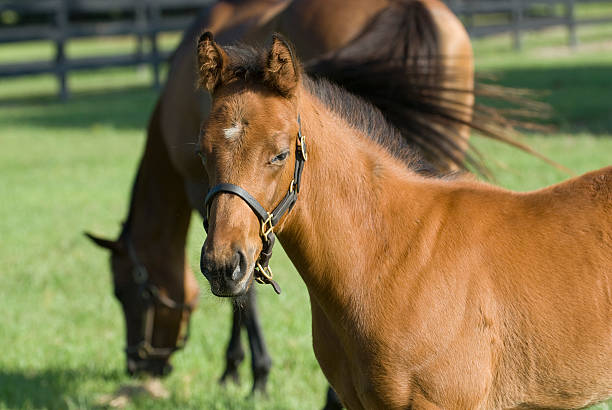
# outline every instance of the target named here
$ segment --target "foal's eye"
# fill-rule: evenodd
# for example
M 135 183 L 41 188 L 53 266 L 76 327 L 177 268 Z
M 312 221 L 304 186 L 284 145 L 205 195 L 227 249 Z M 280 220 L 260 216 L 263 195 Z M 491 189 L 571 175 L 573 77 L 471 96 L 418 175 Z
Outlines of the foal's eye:
M 289 151 L 287 150 L 285 151 L 284 151 L 272 158 L 270 161 L 271 164 L 279 164 L 286 160 L 289 154 Z

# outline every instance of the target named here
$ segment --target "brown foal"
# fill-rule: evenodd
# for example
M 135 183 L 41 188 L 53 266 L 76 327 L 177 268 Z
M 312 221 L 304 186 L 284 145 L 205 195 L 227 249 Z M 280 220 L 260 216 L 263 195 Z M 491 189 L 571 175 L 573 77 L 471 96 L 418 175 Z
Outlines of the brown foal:
M 241 187 L 269 212 L 289 191 L 299 188 L 299 200 L 273 229 L 307 286 L 311 301 L 314 350 L 323 372 L 349 409 L 396 409 L 580 408 L 612 396 L 612 166 L 536 192 L 516 193 L 466 178 L 431 178 L 419 174 L 420 161 L 412 156 L 374 108 L 331 85 L 305 76 L 289 44 L 276 35 L 269 50 L 262 53 L 248 48 L 220 48 L 206 32 L 198 43 L 200 82 L 213 96 L 211 115 L 202 126 L 200 146 L 211 185 L 223 183 Z M 261 222 L 242 195 L 225 191 L 209 199 L 209 233 L 202 250 L 202 269 L 216 295 L 237 296 L 250 289 L 262 245 Z M 294 167 L 299 163 L 303 142 L 298 136 L 298 116 L 305 139 L 307 156 L 300 185 L 295 183 Z
M 127 220 L 118 239 L 110 240 L 89 236 L 99 245 L 110 250 L 116 294 L 122 304 L 126 327 L 128 371 L 132 374 L 146 373 L 165 374 L 169 371 L 170 354 L 184 344 L 192 307 L 196 307 L 198 289 L 185 254 L 186 237 L 193 209 L 202 213 L 204 199 L 209 188 L 207 177 L 193 148 L 202 121 L 209 116 L 210 98 L 207 92 L 195 89 L 197 74 L 193 46 L 204 27 L 214 30 L 225 43 L 241 42 L 252 44 L 265 41 L 275 30 L 284 33 L 297 43 L 300 55 L 310 60 L 312 73 L 332 80 L 384 109 L 390 120 L 408 136 L 413 136 L 412 145 L 426 154 L 439 170 L 462 168 L 470 160 L 462 155 L 467 147 L 470 126 L 485 132 L 501 120 L 503 116 L 479 115 L 477 107 L 473 116 L 473 59 L 469 38 L 462 24 L 443 3 L 438 0 L 225 0 L 209 5 L 186 32 L 172 59 L 168 79 L 150 119 L 146 144 L 134 183 Z M 264 390 L 270 364 L 255 308 L 255 294 L 251 293 L 247 302 L 234 310 L 232 332 L 226 355 L 226 368 L 221 380 L 238 380 L 238 366 L 245 356 L 240 337 L 241 328 L 246 328 L 253 351 L 252 362 L 255 389 Z M 372 81 L 366 83 L 352 81 L 352 75 L 362 79 L 368 70 L 374 70 L 378 76 L 367 75 Z M 507 132 L 502 120 L 491 134 L 495 139 Z M 433 91 L 428 81 L 430 77 L 439 80 L 441 88 Z M 425 60 L 431 65 L 426 67 L 413 68 L 413 63 Z

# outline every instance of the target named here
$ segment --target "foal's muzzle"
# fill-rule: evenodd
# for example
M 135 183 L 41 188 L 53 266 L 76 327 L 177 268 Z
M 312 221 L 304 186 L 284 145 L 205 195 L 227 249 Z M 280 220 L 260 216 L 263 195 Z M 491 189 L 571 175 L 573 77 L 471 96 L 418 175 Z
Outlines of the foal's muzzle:
M 252 281 L 252 269 L 246 258 L 245 254 L 240 250 L 234 252 L 230 257 L 220 260 L 216 260 L 210 257 L 210 253 L 206 251 L 206 243 L 202 249 L 200 265 L 201 271 L 210 283 L 212 293 L 217 296 L 224 297 L 232 297 L 244 295 L 247 291 Z

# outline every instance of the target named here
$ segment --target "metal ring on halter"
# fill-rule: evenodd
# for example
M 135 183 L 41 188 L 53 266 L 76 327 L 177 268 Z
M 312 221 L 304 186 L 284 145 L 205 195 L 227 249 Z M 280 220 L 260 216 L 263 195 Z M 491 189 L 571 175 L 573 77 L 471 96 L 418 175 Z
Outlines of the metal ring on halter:
M 270 267 L 271 266 L 264 267 L 263 268 L 259 262 L 257 262 L 256 267 L 255 269 L 261 273 L 265 279 L 272 280 L 273 278 L 273 273 Z M 265 284 L 264 280 L 260 277 L 256 277 L 255 279 L 260 283 Z
M 267 238 L 269 234 L 273 232 L 274 227 L 272 223 L 273 218 L 273 214 L 271 213 L 270 213 L 267 219 L 261 222 L 261 235 L 263 238 Z

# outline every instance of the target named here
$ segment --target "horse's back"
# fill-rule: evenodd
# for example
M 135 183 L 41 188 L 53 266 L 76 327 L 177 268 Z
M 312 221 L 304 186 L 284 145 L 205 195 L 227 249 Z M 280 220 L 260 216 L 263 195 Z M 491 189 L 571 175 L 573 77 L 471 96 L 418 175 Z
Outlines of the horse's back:
M 523 368 L 512 369 L 524 378 L 526 404 L 548 407 L 580 408 L 612 397 L 612 167 L 607 167 L 536 192 L 525 194 L 521 199 L 524 218 L 516 219 L 506 236 L 509 239 L 503 252 L 513 256 L 500 262 L 500 269 L 495 278 L 497 296 L 501 302 L 501 310 L 509 314 L 503 318 L 506 345 L 513 347 L 505 352 L 504 362 L 509 367 L 516 366 L 516 354 L 529 359 L 520 362 Z
M 522 403 L 528 408 L 580 408 L 612 396 L 612 167 L 607 167 L 541 190 L 525 193 L 516 193 L 474 181 L 440 181 L 428 186 L 430 193 L 439 188 L 444 195 L 435 195 L 437 203 L 428 212 L 442 222 L 443 231 L 437 230 L 435 260 L 425 264 L 433 268 L 418 275 L 428 277 L 432 286 L 450 276 L 455 283 L 450 296 L 462 310 L 457 313 L 466 324 L 469 318 L 476 318 L 470 332 L 456 336 L 452 355 L 488 340 L 476 350 L 483 366 L 473 381 L 460 366 L 445 369 L 445 380 L 457 380 L 457 386 L 475 385 L 490 370 L 490 384 L 486 408 L 497 408 Z M 452 361 L 452 357 L 443 355 L 439 362 Z
M 587 200 L 592 206 L 601 207 L 609 211 L 612 206 L 612 165 L 601 169 L 589 172 L 583 175 L 549 188 L 544 191 L 552 191 L 553 194 Z
M 592 171 L 556 185 L 528 194 L 528 204 L 532 207 L 532 212 L 542 215 L 543 222 L 553 223 L 556 221 L 559 227 L 557 240 L 566 240 L 568 248 L 579 244 L 583 247 L 590 245 L 592 251 L 602 250 L 609 251 L 608 257 L 612 259 L 612 165 L 598 170 Z M 584 239 L 577 242 L 580 238 Z

